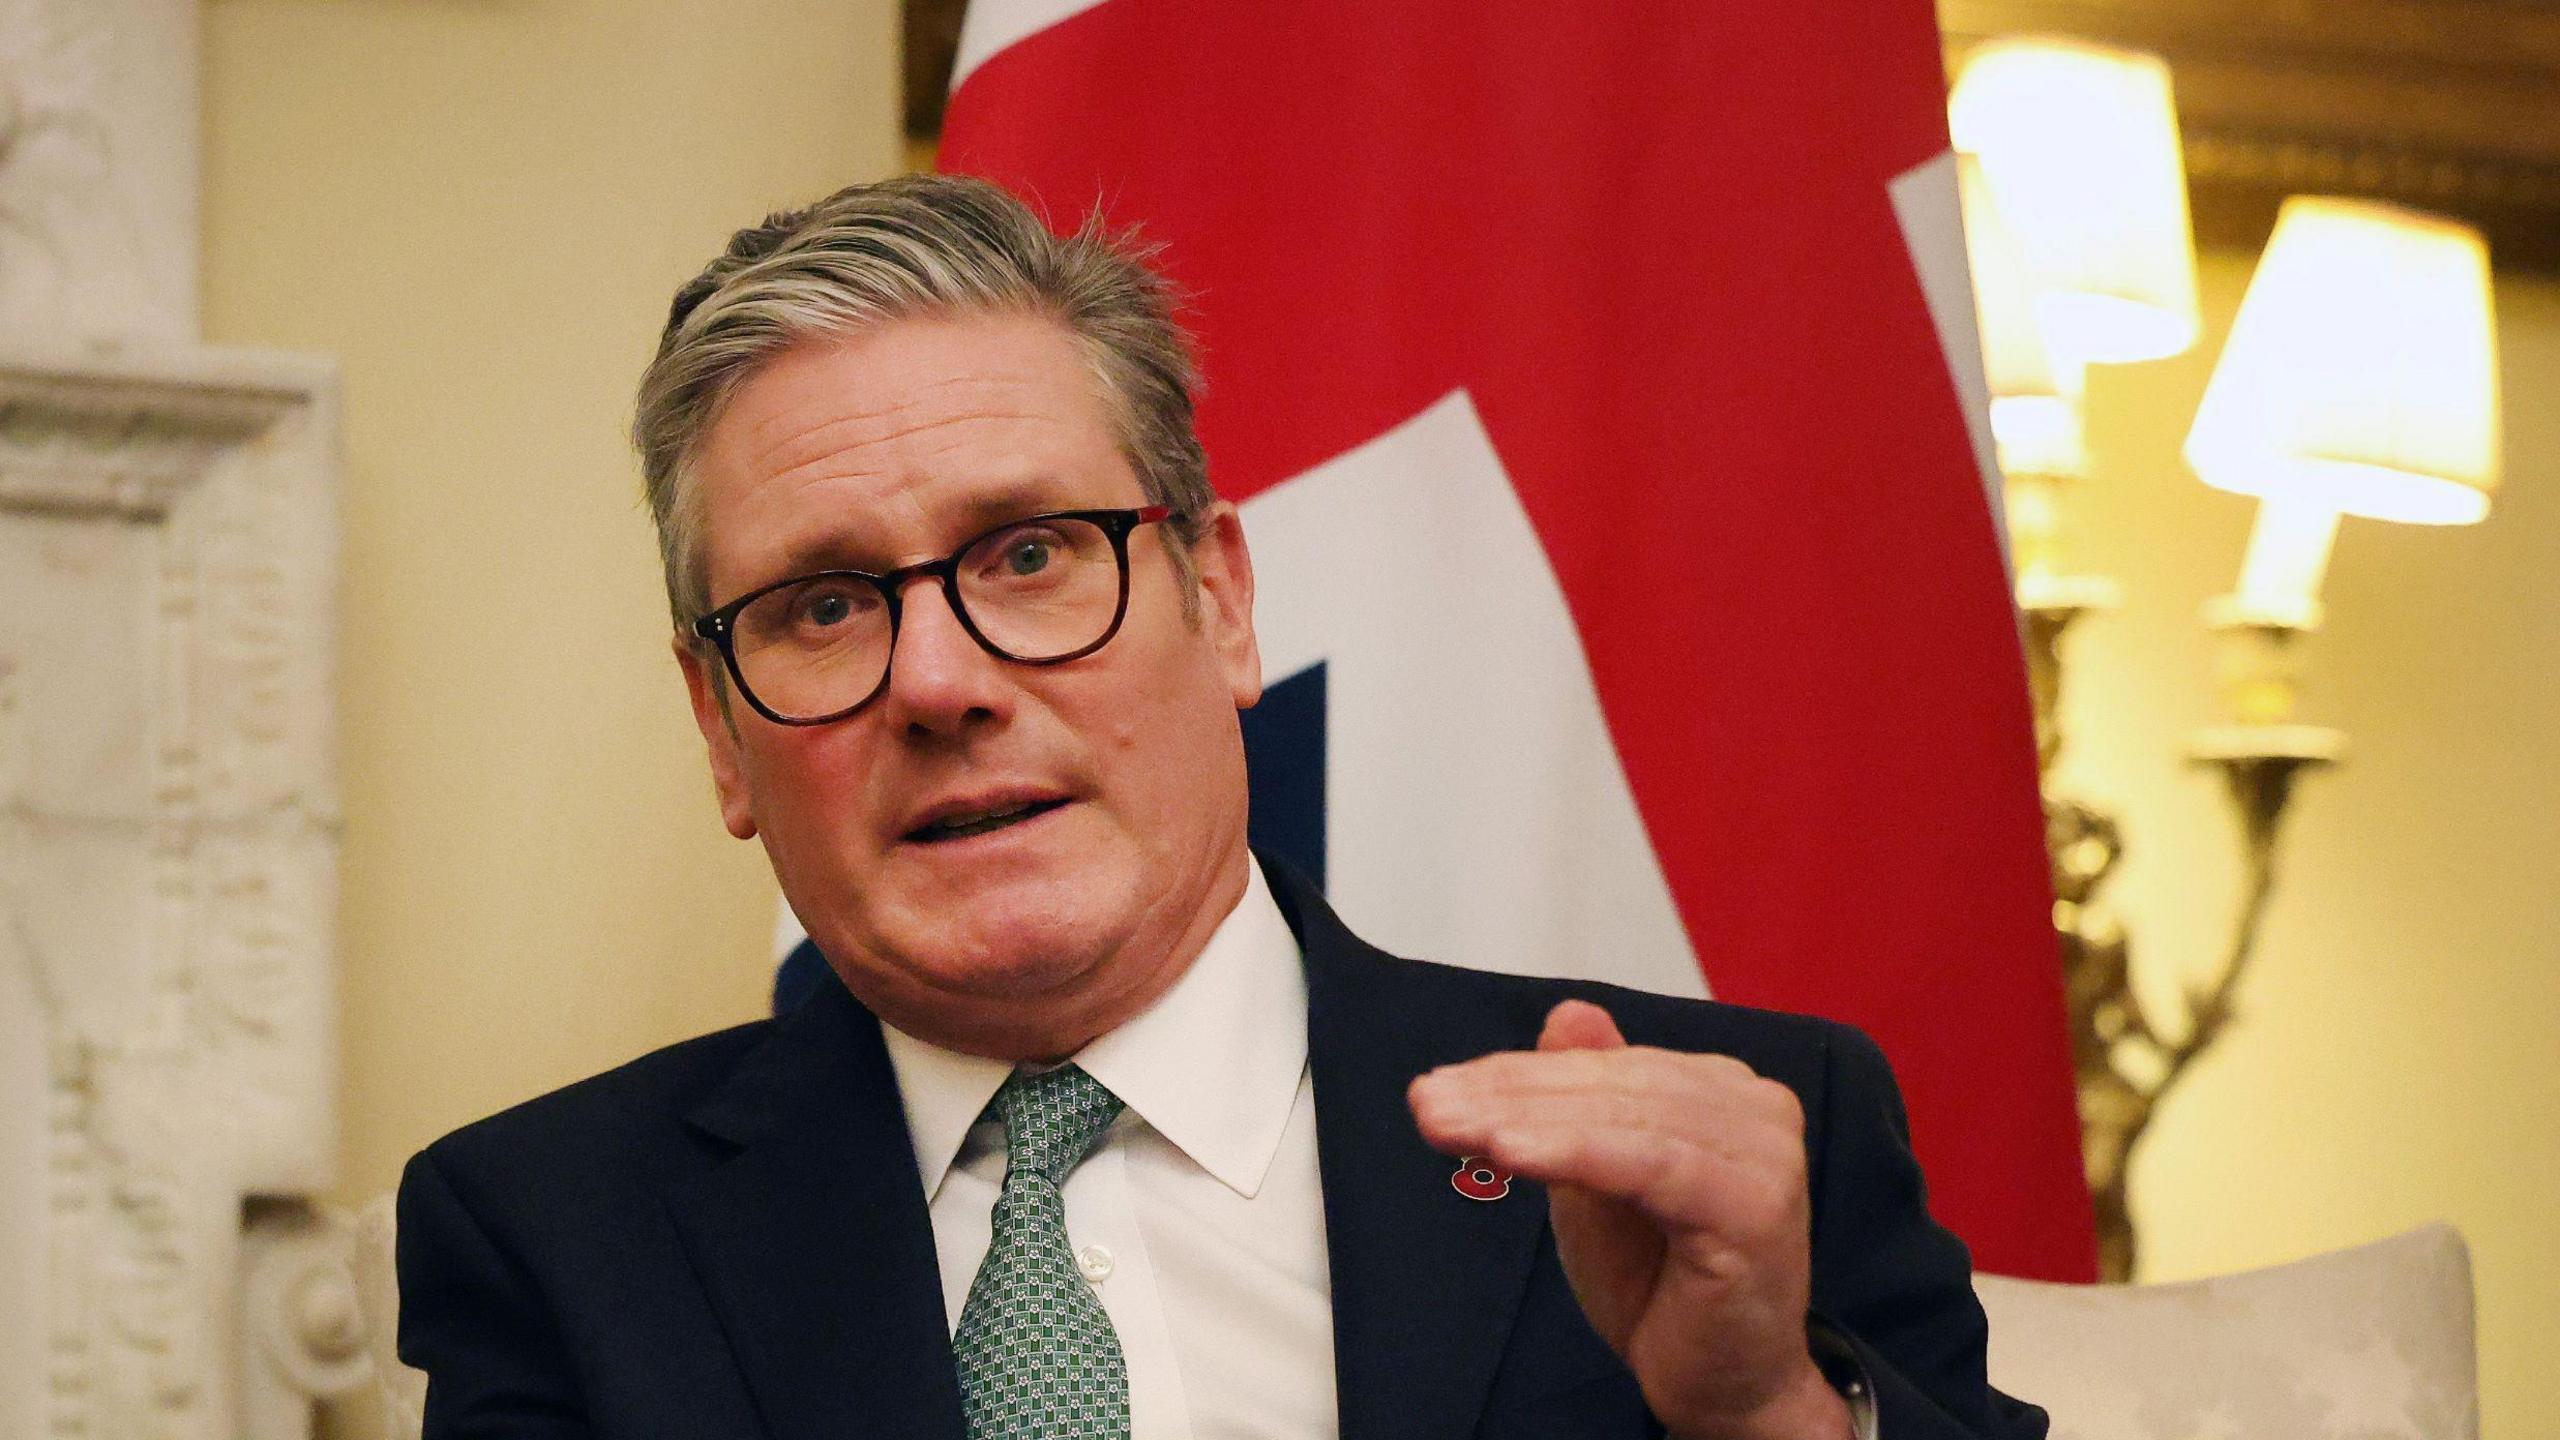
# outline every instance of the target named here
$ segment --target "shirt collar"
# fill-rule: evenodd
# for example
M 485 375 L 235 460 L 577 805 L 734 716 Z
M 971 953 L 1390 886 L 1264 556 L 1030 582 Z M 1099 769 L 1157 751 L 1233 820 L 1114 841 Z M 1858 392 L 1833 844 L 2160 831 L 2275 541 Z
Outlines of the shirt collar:
M 1249 858 L 1247 890 L 1181 978 L 1148 1009 L 1087 1045 L 1073 1059 L 1203 1170 L 1248 1199 L 1258 1192 L 1292 1111 L 1306 1059 L 1306 985 L 1297 942 L 1270 892 L 1257 860 Z M 918 1167 L 928 1199 L 937 1193 L 971 1128 L 1014 1067 L 1005 1061 L 949 1051 L 882 1023 L 882 1032 L 897 1077 Z

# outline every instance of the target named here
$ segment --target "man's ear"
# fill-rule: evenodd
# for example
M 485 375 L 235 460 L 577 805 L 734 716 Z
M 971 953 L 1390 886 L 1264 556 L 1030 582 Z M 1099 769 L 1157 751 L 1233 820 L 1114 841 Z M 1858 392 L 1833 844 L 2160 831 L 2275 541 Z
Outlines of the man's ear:
M 1254 575 L 1239 513 L 1233 503 L 1219 501 L 1208 514 L 1208 529 L 1192 549 L 1201 589 L 1202 624 L 1212 642 L 1239 710 L 1257 704 L 1263 690 L 1262 668 L 1253 618 Z
M 757 833 L 744 776 L 736 729 L 727 707 L 726 677 L 713 669 L 718 660 L 705 658 L 679 634 L 671 643 L 687 685 L 692 712 L 705 743 L 724 823 L 733 836 L 744 841 Z

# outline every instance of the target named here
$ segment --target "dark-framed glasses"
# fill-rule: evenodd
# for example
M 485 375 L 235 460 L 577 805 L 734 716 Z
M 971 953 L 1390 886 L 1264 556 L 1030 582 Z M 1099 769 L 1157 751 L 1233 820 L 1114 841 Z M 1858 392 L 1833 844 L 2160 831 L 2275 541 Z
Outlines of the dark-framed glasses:
M 1092 654 L 1113 639 L 1125 616 L 1129 596 L 1128 537 L 1136 527 L 1169 518 L 1171 506 L 1063 511 L 1011 520 L 972 539 L 947 556 L 882 574 L 839 569 L 793 577 L 742 595 L 693 621 L 692 634 L 716 647 L 743 697 L 764 718 L 785 725 L 817 725 L 847 718 L 886 690 L 906 585 L 920 576 L 936 577 L 955 617 L 976 643 L 999 658 L 1027 665 L 1054 665 Z

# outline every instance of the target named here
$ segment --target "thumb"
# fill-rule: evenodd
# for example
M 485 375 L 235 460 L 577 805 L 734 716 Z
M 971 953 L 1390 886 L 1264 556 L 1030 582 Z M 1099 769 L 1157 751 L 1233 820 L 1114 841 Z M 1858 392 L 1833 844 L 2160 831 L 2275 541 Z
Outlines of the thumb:
M 1608 1013 L 1598 1005 L 1582 1000 L 1566 1000 L 1555 1006 L 1547 1017 L 1535 1047 L 1542 1052 L 1577 1050 L 1602 1050 L 1624 1048 L 1627 1043 Z

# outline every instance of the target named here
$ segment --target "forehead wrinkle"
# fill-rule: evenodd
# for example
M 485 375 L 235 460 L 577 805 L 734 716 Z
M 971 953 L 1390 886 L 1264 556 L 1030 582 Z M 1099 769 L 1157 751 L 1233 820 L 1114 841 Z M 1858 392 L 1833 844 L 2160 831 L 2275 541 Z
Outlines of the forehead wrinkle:
M 751 468 L 760 473 L 759 488 L 780 484 L 798 484 L 831 478 L 849 478 L 888 473 L 892 467 L 882 459 L 848 463 L 852 453 L 922 436 L 932 437 L 930 442 L 903 459 L 908 464 L 933 461 L 972 442 L 963 432 L 989 423 L 1058 424 L 1067 423 L 1047 412 L 982 412 L 931 419 L 846 444 L 827 443 L 824 435 L 855 420 L 822 421 L 802 433 L 768 448 L 764 456 L 770 465 L 778 452 L 798 450 L 797 441 L 808 440 L 806 458 L 778 457 L 786 461 L 777 468 L 758 465 Z
M 899 441 L 947 420 L 1002 419 L 1068 424 L 1094 420 L 1119 448 L 1120 430 L 1111 399 L 1069 333 L 1053 328 L 1052 339 L 1065 342 L 1072 365 L 1062 374 L 1055 366 L 1012 356 L 1003 371 L 935 374 L 907 387 L 889 382 L 893 397 L 886 405 L 866 404 L 868 386 L 819 383 L 803 366 L 817 356 L 804 346 L 792 346 L 744 382 L 753 389 L 759 380 L 783 379 L 788 387 L 775 405 L 738 435 L 734 453 L 750 473 L 787 474 L 826 454 Z M 888 427 L 841 442 L 832 438 L 837 431 L 879 425 Z M 938 409 L 944 413 L 901 418 L 901 413 Z
M 766 502 L 797 510 L 789 496 L 851 482 L 863 499 L 854 504 L 832 503 L 802 511 L 796 522 L 771 537 L 755 583 L 821 569 L 850 568 L 879 572 L 931 557 L 977 530 L 1037 511 L 1097 503 L 1080 482 L 1092 478 L 1057 468 L 1038 447 L 998 446 L 995 453 L 972 449 L 966 429 L 981 421 L 1048 423 L 1059 418 L 1046 413 L 952 416 L 948 435 L 892 462 L 881 456 L 851 464 L 843 448 L 830 448 L 788 469 L 757 475 L 752 487 Z M 965 456 L 966 470 L 945 470 L 936 462 L 954 451 Z M 910 531 L 910 543 L 882 546 L 885 535 Z M 880 513 L 885 507 L 905 510 L 904 525 Z M 923 424 L 901 434 L 924 433 L 940 427 Z M 938 503 L 927 504 L 926 492 L 946 492 Z M 1116 446 L 1105 453 L 1118 462 Z
M 1068 425 L 1087 417 L 1062 415 L 1056 408 L 1035 402 L 1049 397 L 1016 395 L 1002 409 L 975 402 L 959 410 L 935 409 L 933 413 L 913 414 L 926 406 L 918 396 L 880 410 L 840 413 L 817 397 L 765 419 L 742 438 L 750 468 L 784 475 L 829 455 L 890 444 L 940 428 L 996 421 Z M 992 389 L 1021 391 L 1045 388 L 1030 382 L 1007 382 Z M 816 418 L 802 418 L 814 406 L 820 410 Z M 768 441 L 763 436 L 776 430 L 785 432 Z M 856 433 L 839 439 L 847 429 Z

